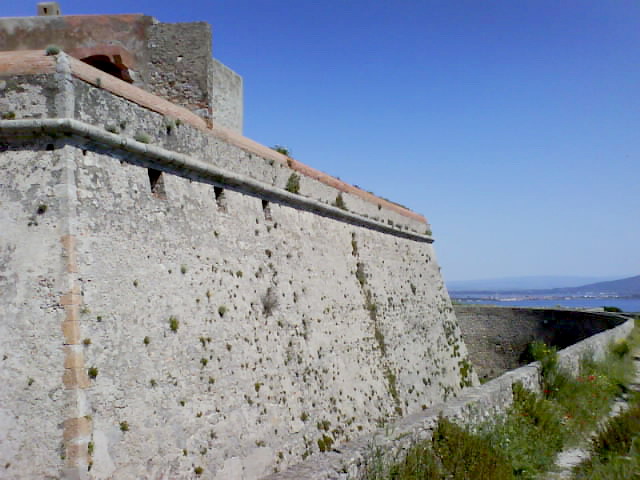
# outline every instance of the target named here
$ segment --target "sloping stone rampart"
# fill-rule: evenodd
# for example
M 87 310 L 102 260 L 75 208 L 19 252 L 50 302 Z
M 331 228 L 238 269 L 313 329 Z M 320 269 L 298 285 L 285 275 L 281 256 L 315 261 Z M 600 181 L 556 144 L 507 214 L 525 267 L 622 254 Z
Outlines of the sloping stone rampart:
M 11 429 L 11 448 L 0 449 L 0 464 L 10 464 L 6 472 L 16 478 L 63 475 L 67 478 L 192 478 L 199 467 L 208 479 L 256 479 L 374 430 L 382 419 L 411 414 L 455 395 L 476 379 L 466 366 L 466 352 L 428 235 L 418 229 L 426 224 L 346 193 L 347 211 L 330 205 L 340 190 L 303 175 L 298 196 L 284 190 L 292 169 L 214 135 L 83 81 L 74 66 L 74 60 L 60 54 L 54 73 L 3 77 L 3 110 L 16 111 L 16 119 L 0 121 L 2 222 L 0 313 L 2 329 L 22 332 L 18 349 L 8 335 L 0 337 L 0 351 L 10 353 L 12 369 L 1 370 L 6 385 L 23 378 L 25 383 L 0 393 L 0 414 Z M 50 359 L 38 358 L 41 340 Z M 367 218 L 368 212 L 379 212 L 384 218 Z M 34 441 L 43 433 L 48 441 Z

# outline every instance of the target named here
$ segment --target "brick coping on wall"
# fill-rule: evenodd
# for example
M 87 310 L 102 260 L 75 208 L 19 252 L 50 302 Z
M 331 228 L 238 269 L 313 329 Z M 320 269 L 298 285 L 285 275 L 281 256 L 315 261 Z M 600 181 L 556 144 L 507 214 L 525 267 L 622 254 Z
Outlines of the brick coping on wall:
M 345 182 L 289 157 L 233 131 L 212 123 L 208 123 L 202 118 L 188 110 L 130 84 L 69 56 L 68 58 L 72 75 L 96 87 L 101 88 L 150 110 L 179 120 L 244 150 L 270 160 L 276 161 L 304 175 L 345 193 L 351 194 L 373 204 L 429 226 L 424 216 Z M 49 56 L 41 50 L 30 50 L 26 51 L 0 52 L 0 75 L 49 74 L 56 71 L 56 56 Z

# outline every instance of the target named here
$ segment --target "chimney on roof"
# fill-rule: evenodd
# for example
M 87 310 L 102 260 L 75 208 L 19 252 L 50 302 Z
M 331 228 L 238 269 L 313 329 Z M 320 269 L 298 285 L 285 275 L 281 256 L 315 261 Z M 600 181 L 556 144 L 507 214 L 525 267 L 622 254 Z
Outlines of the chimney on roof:
M 38 16 L 57 16 L 61 15 L 60 7 L 57 2 L 41 2 L 37 4 L 37 8 Z

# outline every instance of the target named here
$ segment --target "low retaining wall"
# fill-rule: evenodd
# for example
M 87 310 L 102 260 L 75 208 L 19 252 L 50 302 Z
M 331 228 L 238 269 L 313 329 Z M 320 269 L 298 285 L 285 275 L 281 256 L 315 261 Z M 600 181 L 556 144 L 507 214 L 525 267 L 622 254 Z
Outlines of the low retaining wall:
M 593 335 L 618 325 L 624 321 L 621 317 L 614 314 L 560 309 L 509 307 L 486 305 L 455 305 L 454 307 L 464 341 L 467 346 L 472 363 L 479 378 L 486 380 L 495 378 L 505 372 L 527 364 L 531 361 L 528 351 L 528 345 L 535 340 L 540 340 L 559 349 L 565 348 Z
M 364 478 L 367 461 L 376 456 L 383 462 L 392 461 L 417 440 L 429 439 L 440 415 L 469 422 L 479 422 L 505 411 L 512 403 L 512 384 L 519 382 L 532 391 L 540 391 L 539 361 L 527 365 L 508 372 L 480 386 L 467 389 L 456 399 L 432 407 L 417 414 L 408 416 L 395 423 L 382 428 L 374 435 L 361 438 L 342 445 L 339 449 L 326 454 L 314 455 L 307 460 L 284 471 L 267 476 L 262 480 L 360 480 Z M 633 328 L 634 321 L 618 315 L 606 315 L 604 321 L 617 320 L 618 326 L 592 336 L 562 350 L 558 353 L 560 365 L 576 375 L 580 359 L 590 353 L 597 359 L 602 358 L 611 343 L 627 337 Z

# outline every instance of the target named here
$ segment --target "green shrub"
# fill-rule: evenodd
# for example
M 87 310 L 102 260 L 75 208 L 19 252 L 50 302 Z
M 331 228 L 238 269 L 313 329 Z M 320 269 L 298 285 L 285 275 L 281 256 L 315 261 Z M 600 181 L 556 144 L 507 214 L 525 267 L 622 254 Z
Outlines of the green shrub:
M 333 205 L 334 206 L 338 208 L 346 211 L 347 209 L 346 205 L 342 196 L 342 193 L 338 193 L 334 202 Z
M 291 155 L 291 151 L 286 147 L 282 145 L 275 145 L 272 147 L 271 148 L 277 152 L 287 156 L 289 156 Z
M 325 452 L 330 450 L 334 441 L 330 436 L 324 435 L 322 437 L 317 440 L 317 442 L 320 452 Z
M 300 177 L 299 175 L 295 173 L 291 173 L 289 177 L 286 185 L 285 190 L 291 193 L 298 194 L 300 191 Z
M 606 312 L 620 313 L 624 311 L 620 308 L 615 306 L 604 306 L 603 308 L 605 312 Z
M 620 340 L 618 341 L 613 343 L 611 347 L 611 352 L 615 355 L 621 358 L 625 356 L 630 352 L 630 348 L 629 343 L 625 340 Z
M 528 345 L 528 353 L 532 359 L 540 362 L 541 366 L 542 389 L 545 397 L 549 397 L 562 388 L 569 380 L 569 375 L 558 367 L 558 361 L 557 352 L 556 347 L 548 346 L 543 342 L 539 341 L 535 341 Z
M 179 321 L 175 316 L 171 316 L 169 319 L 169 326 L 171 331 L 176 332 L 178 332 L 177 331 L 179 327 Z
M 50 55 L 49 56 L 58 54 L 62 51 L 61 47 L 57 45 L 51 44 L 46 47 L 45 51 L 46 55 Z

